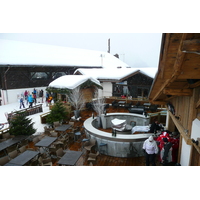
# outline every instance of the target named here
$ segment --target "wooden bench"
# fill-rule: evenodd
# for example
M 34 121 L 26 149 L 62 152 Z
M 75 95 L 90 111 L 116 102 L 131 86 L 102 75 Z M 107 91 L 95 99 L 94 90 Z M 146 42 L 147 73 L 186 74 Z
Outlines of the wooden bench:
M 46 124 L 47 122 L 46 123 L 46 118 L 50 113 L 50 111 L 46 113 L 40 115 L 41 124 Z

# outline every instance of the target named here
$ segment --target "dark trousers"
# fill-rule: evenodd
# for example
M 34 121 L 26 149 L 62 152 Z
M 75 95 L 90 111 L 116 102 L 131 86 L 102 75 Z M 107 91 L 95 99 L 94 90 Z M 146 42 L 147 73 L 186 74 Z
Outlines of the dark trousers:
M 20 109 L 21 109 L 22 105 L 24 109 L 25 107 L 23 102 L 21 102 L 20 105 Z
M 29 108 L 33 108 L 32 107 L 33 102 L 29 102 Z
M 150 166 L 148 165 L 152 164 L 152 166 L 156 166 L 155 161 L 155 154 L 149 154 L 145 153 L 146 162 L 146 166 Z

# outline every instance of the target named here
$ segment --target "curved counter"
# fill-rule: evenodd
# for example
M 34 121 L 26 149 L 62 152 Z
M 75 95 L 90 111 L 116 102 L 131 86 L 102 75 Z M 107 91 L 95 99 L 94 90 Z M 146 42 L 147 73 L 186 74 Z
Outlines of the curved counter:
M 136 157 L 143 156 L 142 146 L 145 139 L 147 139 L 150 135 L 149 133 L 133 134 L 120 134 L 118 131 L 115 138 L 112 134 L 104 131 L 99 130 L 95 127 L 97 123 L 97 118 L 93 118 L 91 117 L 84 121 L 84 127 L 87 135 L 90 135 L 91 138 L 95 138 L 97 141 L 98 150 L 100 150 L 99 147 L 100 144 L 103 143 L 107 144 L 105 149 L 104 150 L 107 155 L 119 157 Z M 111 127 L 111 123 L 110 121 L 115 118 L 122 119 L 126 119 L 130 124 L 130 121 L 136 121 L 140 122 L 136 125 L 146 125 L 149 123 L 149 119 L 142 115 L 137 114 L 125 113 L 107 113 L 109 114 L 101 116 L 103 126 L 106 128 L 110 128 Z

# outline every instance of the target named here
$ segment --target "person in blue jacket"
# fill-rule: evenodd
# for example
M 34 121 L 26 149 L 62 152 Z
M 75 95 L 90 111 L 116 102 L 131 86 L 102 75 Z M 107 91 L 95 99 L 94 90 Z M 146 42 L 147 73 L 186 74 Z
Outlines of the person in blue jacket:
M 25 108 L 23 98 L 21 96 L 20 101 L 20 110 L 23 105 L 23 108 Z
M 29 108 L 32 108 L 32 105 L 34 100 L 31 94 L 28 96 Z

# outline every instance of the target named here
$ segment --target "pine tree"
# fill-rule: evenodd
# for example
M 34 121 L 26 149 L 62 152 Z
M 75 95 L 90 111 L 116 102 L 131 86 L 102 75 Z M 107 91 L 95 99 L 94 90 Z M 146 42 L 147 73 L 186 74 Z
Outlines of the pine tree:
M 59 101 L 58 100 L 52 108 L 50 113 L 47 117 L 47 123 L 51 124 L 52 126 L 53 122 L 59 121 L 60 122 L 62 122 L 64 120 L 66 120 L 68 116 L 68 111 L 67 113 L 66 107 L 64 107 L 62 102 Z
M 25 114 L 21 113 L 19 113 L 11 120 L 10 125 L 10 129 L 9 131 L 11 135 L 31 135 L 35 133 L 36 131 L 37 130 L 33 128 L 34 121 L 33 123 L 32 120 L 32 119 L 27 118 Z

